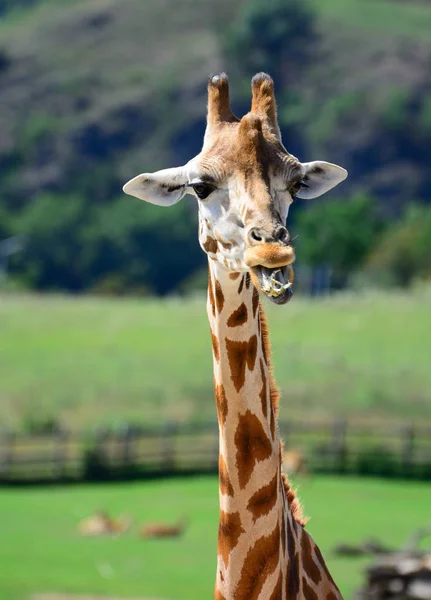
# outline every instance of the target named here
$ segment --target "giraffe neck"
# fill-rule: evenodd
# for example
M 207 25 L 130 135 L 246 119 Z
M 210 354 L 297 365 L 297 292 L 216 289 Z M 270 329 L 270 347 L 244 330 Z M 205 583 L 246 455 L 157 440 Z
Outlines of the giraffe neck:
M 214 381 L 220 436 L 219 481 L 220 514 L 218 544 L 218 559 L 215 592 L 215 600 L 275 600 L 325 597 L 329 600 L 337 600 L 341 597 L 326 568 L 317 547 L 298 521 L 297 502 L 281 474 L 280 441 L 277 423 L 275 389 L 272 385 L 266 336 L 266 324 L 258 295 L 247 274 L 228 273 L 214 261 L 209 260 L 208 314 L 213 345 Z

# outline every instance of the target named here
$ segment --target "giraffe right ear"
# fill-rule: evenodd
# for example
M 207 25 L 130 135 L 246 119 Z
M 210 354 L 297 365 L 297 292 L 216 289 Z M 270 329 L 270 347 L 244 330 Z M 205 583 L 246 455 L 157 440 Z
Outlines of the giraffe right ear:
M 161 170 L 154 173 L 146 173 L 139 175 L 132 179 L 124 185 L 123 190 L 126 194 L 133 196 L 150 203 L 161 206 L 170 206 L 178 202 L 184 195 L 186 191 L 188 181 L 185 167 L 178 167 Z

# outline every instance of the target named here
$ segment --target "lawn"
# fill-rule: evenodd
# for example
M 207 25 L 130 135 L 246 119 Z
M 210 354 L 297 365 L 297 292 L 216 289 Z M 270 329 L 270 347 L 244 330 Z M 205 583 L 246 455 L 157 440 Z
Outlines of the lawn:
M 139 597 L 148 596 L 173 600 L 200 600 L 211 597 L 215 573 L 216 537 L 218 513 L 217 479 L 208 477 L 203 479 L 175 480 L 132 484 L 21 489 L 2 489 L 0 493 L 1 534 L 0 557 L 0 597 L 5 600 L 26 600 L 33 592 L 50 592 L 89 593 Z M 362 579 L 364 560 L 333 557 L 332 548 L 338 542 L 359 542 L 372 535 L 395 547 L 403 543 L 415 529 L 427 524 L 430 518 L 430 484 L 397 483 L 380 480 L 326 477 L 311 477 L 299 482 L 301 496 L 308 514 L 312 516 L 309 528 L 325 555 L 330 568 L 346 599 L 350 598 Z M 184 516 L 189 518 L 189 527 L 182 539 L 143 541 L 136 536 L 136 525 L 122 538 L 81 539 L 76 532 L 77 522 L 101 506 L 116 515 L 126 513 L 134 517 L 137 523 L 157 519 L 172 522 Z
M 87 427 L 97 423 L 114 424 L 129 419 L 147 423 L 176 418 L 185 420 L 214 419 L 211 352 L 204 298 L 158 300 L 16 295 L 2 295 L 0 299 L 0 422 L 13 427 L 24 427 L 53 418 L 72 428 Z M 413 292 L 338 296 L 313 300 L 297 297 L 286 307 L 267 306 L 272 336 L 276 377 L 283 393 L 280 416 L 283 420 L 306 412 L 310 416 L 377 416 L 424 420 L 431 418 L 431 371 L 429 367 L 431 352 L 431 317 L 429 292 L 425 289 Z

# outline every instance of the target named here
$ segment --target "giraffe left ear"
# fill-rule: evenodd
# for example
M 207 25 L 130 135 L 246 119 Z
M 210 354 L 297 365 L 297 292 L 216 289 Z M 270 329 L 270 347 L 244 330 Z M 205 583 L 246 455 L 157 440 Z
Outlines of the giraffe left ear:
M 305 199 L 311 199 L 322 195 L 346 179 L 348 174 L 346 170 L 340 166 L 322 161 L 315 161 L 308 163 L 302 163 L 303 176 L 301 182 L 301 187 L 297 193 L 297 197 Z
M 147 173 L 139 175 L 128 182 L 123 186 L 123 191 L 127 194 L 156 205 L 163 206 L 170 206 L 176 203 L 186 194 L 187 178 L 185 167 L 179 167 L 161 170 L 154 173 Z

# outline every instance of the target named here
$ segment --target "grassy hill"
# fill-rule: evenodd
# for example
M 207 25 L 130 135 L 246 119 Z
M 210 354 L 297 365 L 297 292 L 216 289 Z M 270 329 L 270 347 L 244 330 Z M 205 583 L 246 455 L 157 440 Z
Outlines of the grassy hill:
M 223 69 L 231 73 L 233 107 L 242 113 L 249 105 L 249 67 L 241 67 L 250 52 L 235 57 L 228 43 L 241 31 L 250 2 L 239 0 L 184 0 L 180 9 L 174 0 L 116 0 L 24 1 L 1 16 L 0 38 L 0 239 L 20 233 L 29 241 L 21 253 L 11 259 L 11 270 L 27 287 L 76 291 L 99 289 L 142 289 L 160 293 L 170 292 L 196 273 L 202 262 L 198 245 L 189 243 L 195 234 L 195 213 L 183 206 L 172 209 L 168 227 L 161 212 L 125 200 L 121 193 L 122 184 L 138 172 L 183 163 L 200 150 L 205 123 L 206 83 L 208 74 Z M 312 35 L 296 44 L 307 49 L 307 58 L 296 58 L 286 39 L 286 65 L 277 54 L 259 67 L 278 74 L 279 117 L 287 148 L 303 160 L 321 158 L 344 165 L 350 172 L 348 182 L 332 195 L 346 200 L 362 190 L 373 195 L 388 221 L 400 214 L 407 201 L 430 201 L 431 175 L 427 166 L 431 159 L 431 7 L 424 3 L 381 0 L 311 0 Z M 181 256 L 175 281 L 166 290 L 159 275 L 173 254 Z M 264 55 L 271 43 L 258 30 L 247 42 Z M 152 243 L 163 249 L 167 256 L 154 266 Z M 56 257 L 49 249 L 63 245 Z M 184 253 L 175 252 L 181 242 Z
M 7 425 L 28 428 L 56 420 L 71 428 L 87 427 L 99 423 L 115 425 L 127 419 L 141 423 L 156 423 L 166 419 L 202 420 L 215 419 L 212 383 L 212 363 L 204 298 L 158 300 L 78 298 L 47 296 L 4 296 L 0 296 L 0 323 L 2 334 L 0 349 L 0 421 Z M 423 420 L 431 418 L 431 373 L 429 368 L 431 319 L 428 291 L 419 291 L 408 293 L 342 295 L 314 301 L 297 296 L 287 308 L 268 306 L 277 380 L 282 390 L 281 419 L 306 414 L 311 418 L 340 416 Z
M 287 148 L 303 160 L 320 158 L 339 163 L 349 170 L 349 180 L 330 196 L 347 202 L 360 192 L 371 195 L 387 223 L 399 216 L 409 201 L 430 202 L 431 186 L 431 7 L 425 3 L 397 0 L 309 0 L 308 23 L 304 38 L 286 39 L 271 53 L 278 22 L 269 11 L 274 4 L 280 5 L 285 28 L 295 19 L 294 0 L 279 0 L 269 3 L 259 0 L 183 0 L 180 6 L 173 0 L 61 0 L 24 0 L 1 16 L 0 35 L 0 239 L 20 233 L 28 242 L 10 262 L 11 271 L 27 288 L 59 290 L 143 290 L 163 294 L 185 285 L 203 263 L 196 239 L 196 214 L 185 202 L 166 213 L 123 197 L 122 184 L 138 172 L 184 163 L 200 150 L 205 123 L 207 74 L 223 69 L 231 74 L 233 105 L 240 114 L 249 108 L 249 78 L 260 67 L 276 75 L 280 122 Z M 266 26 L 248 30 L 247 10 L 258 5 L 270 14 Z M 169 286 L 160 275 L 170 260 L 177 260 Z M 236 55 L 234 43 L 245 27 L 250 34 Z M 264 57 L 261 62 L 246 62 L 250 54 Z M 152 246 L 160 248 L 155 258 Z M 299 203 L 300 212 L 308 203 Z
M 53 187 L 62 190 L 68 184 L 76 188 L 75 178 L 78 167 L 89 165 L 104 172 L 103 163 L 114 169 L 115 181 L 122 181 L 145 166 L 151 168 L 186 159 L 199 149 L 205 109 L 205 87 L 208 74 L 223 68 L 229 71 L 229 61 L 223 54 L 223 31 L 232 21 L 243 3 L 239 0 L 185 0 L 179 11 L 173 0 L 125 0 L 81 0 L 55 2 L 46 0 L 7 13 L 0 24 L 0 52 L 3 59 L 0 74 L 2 97 L 0 101 L 0 156 L 5 164 L 6 188 L 11 192 L 34 192 Z M 425 3 L 382 0 L 313 0 L 322 46 L 317 48 L 306 84 L 308 94 L 319 94 L 321 107 L 308 126 L 321 130 L 320 117 L 327 120 L 333 100 L 341 96 L 347 103 L 346 92 L 366 94 L 371 87 L 384 103 L 391 89 L 405 86 L 409 91 L 429 80 L 427 69 L 431 46 L 431 7 Z M 333 139 L 339 141 L 340 125 L 332 116 Z M 315 146 L 324 132 L 309 132 L 310 143 Z M 332 94 L 322 87 L 322 78 L 329 80 Z M 328 149 L 334 160 L 338 152 L 330 143 Z M 111 178 L 110 194 L 115 186 Z

